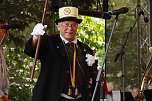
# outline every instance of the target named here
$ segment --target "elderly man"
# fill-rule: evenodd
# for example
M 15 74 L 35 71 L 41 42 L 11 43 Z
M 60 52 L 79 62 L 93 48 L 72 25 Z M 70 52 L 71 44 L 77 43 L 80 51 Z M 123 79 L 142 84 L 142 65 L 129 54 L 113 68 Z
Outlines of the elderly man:
M 34 28 L 32 33 L 32 36 L 28 41 L 25 48 L 25 54 L 30 55 L 28 56 L 34 57 L 36 49 L 38 38 L 41 34 L 41 42 L 38 57 L 39 60 L 40 58 L 41 65 L 41 69 L 39 77 L 37 82 L 34 88 L 33 93 L 32 101 L 90 101 L 92 94 L 94 89 L 96 76 L 97 66 L 95 59 L 93 55 L 93 52 L 89 46 L 79 41 L 76 36 L 77 32 L 78 26 L 82 21 L 82 20 L 77 18 L 78 16 L 78 7 L 67 6 L 65 7 L 61 7 L 59 10 L 59 18 L 55 22 L 58 26 L 60 32 L 59 34 L 49 35 L 51 36 L 44 35 L 45 31 L 45 26 L 44 26 L 40 23 L 37 24 Z M 94 101 L 98 101 L 97 99 Z

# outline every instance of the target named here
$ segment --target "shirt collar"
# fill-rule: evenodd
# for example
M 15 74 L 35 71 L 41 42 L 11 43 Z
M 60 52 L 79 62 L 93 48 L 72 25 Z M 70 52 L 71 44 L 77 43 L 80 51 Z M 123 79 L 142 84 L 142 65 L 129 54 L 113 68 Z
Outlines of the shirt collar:
M 66 40 L 60 33 L 60 37 L 65 43 L 66 44 L 70 41 Z M 77 44 L 77 38 L 75 38 L 72 42 L 76 44 Z

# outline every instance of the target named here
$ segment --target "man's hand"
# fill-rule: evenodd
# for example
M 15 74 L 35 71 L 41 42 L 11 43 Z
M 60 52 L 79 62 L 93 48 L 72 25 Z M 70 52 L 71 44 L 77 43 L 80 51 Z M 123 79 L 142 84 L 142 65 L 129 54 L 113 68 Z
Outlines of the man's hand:
M 39 24 L 36 24 L 34 28 L 32 33 L 30 34 L 33 35 L 32 46 L 35 47 L 37 43 L 38 38 L 40 35 L 44 35 L 45 31 L 45 30 L 47 27 L 47 25 L 43 25 L 42 23 L 37 23 Z
M 47 25 L 43 25 L 42 23 L 37 23 L 39 24 L 36 24 L 34 28 L 32 33 L 30 34 L 36 37 L 38 37 L 40 35 L 44 35 L 45 31 L 45 30 L 47 27 Z

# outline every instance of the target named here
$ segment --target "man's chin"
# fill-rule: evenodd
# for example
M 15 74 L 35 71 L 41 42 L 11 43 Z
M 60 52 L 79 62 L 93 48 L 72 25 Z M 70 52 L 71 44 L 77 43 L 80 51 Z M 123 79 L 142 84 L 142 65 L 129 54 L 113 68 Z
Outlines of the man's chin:
M 67 37 L 66 39 L 69 41 L 73 41 L 75 39 L 72 37 Z

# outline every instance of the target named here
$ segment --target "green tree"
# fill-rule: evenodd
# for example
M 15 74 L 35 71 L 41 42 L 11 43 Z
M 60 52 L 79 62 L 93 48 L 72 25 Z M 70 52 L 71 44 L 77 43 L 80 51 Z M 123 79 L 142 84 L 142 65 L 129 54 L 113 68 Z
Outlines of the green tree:
M 0 7 L 0 20 L 3 20 L 9 23 L 19 23 L 22 27 L 19 29 L 9 29 L 7 36 L 2 45 L 4 50 L 8 67 L 9 77 L 10 88 L 9 93 L 9 101 L 30 101 L 33 87 L 37 79 L 40 68 L 40 64 L 38 60 L 37 62 L 35 76 L 34 80 L 30 82 L 30 74 L 33 64 L 33 59 L 26 56 L 23 52 L 26 41 L 30 38 L 33 27 L 37 22 L 41 22 L 41 19 L 43 11 L 44 4 L 44 0 L 34 1 L 36 0 L 2 0 Z M 131 26 L 133 26 L 136 4 L 135 0 L 122 1 L 124 0 L 110 0 L 109 3 L 109 10 L 116 9 L 125 6 L 129 6 L 129 12 L 123 15 L 119 15 L 117 25 L 114 33 L 112 39 L 106 60 L 106 71 L 107 81 L 113 85 L 113 90 L 117 85 L 121 84 L 121 77 L 117 77 L 117 75 L 122 69 L 121 65 L 120 56 L 117 61 L 118 62 L 113 62 L 118 49 L 117 48 L 123 44 L 127 34 Z M 96 56 L 99 61 L 99 68 L 102 62 L 105 50 L 105 42 L 107 42 L 112 28 L 115 16 L 106 21 L 106 34 L 105 31 L 105 21 L 101 18 L 95 18 L 84 16 L 80 16 L 83 20 L 78 31 L 78 38 L 82 41 L 89 45 L 93 49 L 97 49 Z M 136 65 L 137 65 L 136 33 L 136 26 L 133 31 L 129 34 L 129 38 L 125 47 L 125 68 L 126 72 L 125 81 L 126 87 L 137 88 L 137 70 Z M 68 4 L 72 3 L 78 5 L 81 9 L 97 10 L 102 11 L 102 0 L 80 0 L 82 1 L 77 0 L 77 2 L 73 2 L 65 0 L 58 0 L 55 2 L 49 2 L 49 5 L 54 4 Z M 49 6 L 47 10 L 46 15 L 45 24 L 49 25 L 47 31 L 51 31 L 54 27 L 52 23 L 55 21 L 51 18 L 58 18 L 57 13 L 51 12 L 52 8 Z M 55 28 L 55 32 L 58 33 L 56 26 Z M 143 0 L 142 3 L 144 4 L 146 1 Z M 98 5 L 97 2 L 98 1 Z
M 31 1 L 18 1 L 12 0 L 14 1 L 3 1 L 1 6 L 1 14 L 0 18 L 4 21 L 10 23 L 18 23 L 22 26 L 21 27 L 20 29 L 9 29 L 8 32 L 7 36 L 2 45 L 4 50 L 8 67 L 10 89 L 9 90 L 9 101 L 29 101 L 31 100 L 32 90 L 37 80 L 38 74 L 39 76 L 40 64 L 38 60 L 37 62 L 36 70 L 35 74 L 35 77 L 33 81 L 30 81 L 30 74 L 33 64 L 33 59 L 26 56 L 23 52 L 26 41 L 31 37 L 30 33 L 32 32 L 33 27 L 37 22 L 41 22 L 41 17 L 44 5 L 44 1 L 37 2 Z M 104 49 L 103 51 L 104 45 L 104 20 L 87 17 L 82 17 L 83 21 L 81 26 L 80 27 L 78 36 L 80 40 L 84 41 L 87 44 L 93 48 L 100 49 L 100 52 L 98 52 L 99 56 L 104 54 Z M 46 20 L 47 22 L 44 23 L 50 25 L 51 22 L 50 17 L 52 17 L 51 12 L 47 10 L 46 15 Z M 53 26 L 48 26 L 48 31 Z M 57 32 L 57 28 L 55 28 L 56 34 Z M 57 17 L 57 14 L 54 14 L 55 17 Z

